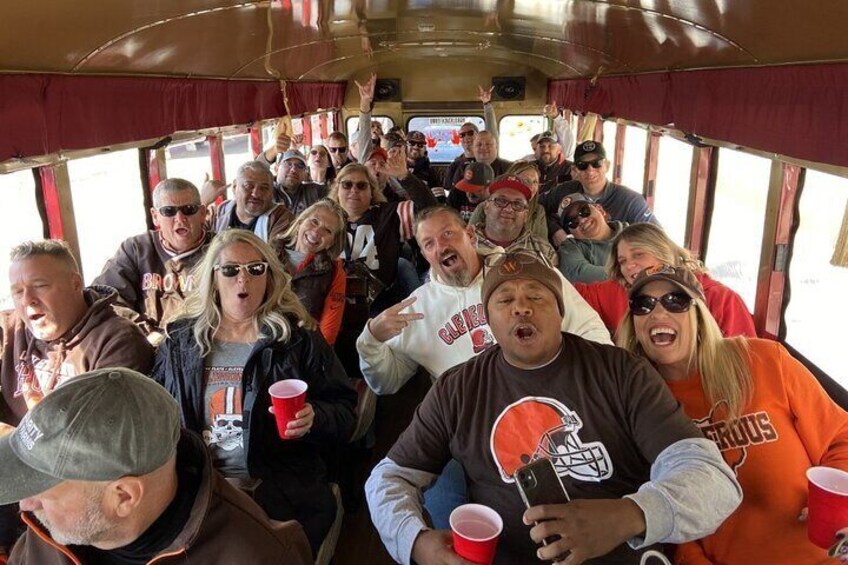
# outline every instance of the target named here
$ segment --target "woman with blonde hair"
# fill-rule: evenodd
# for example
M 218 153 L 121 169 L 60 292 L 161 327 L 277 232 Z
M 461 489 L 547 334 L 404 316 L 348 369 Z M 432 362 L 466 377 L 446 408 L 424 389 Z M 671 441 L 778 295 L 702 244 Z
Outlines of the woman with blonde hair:
M 694 273 L 703 289 L 706 304 L 725 337 L 740 336 L 757 337 L 752 317 L 740 296 L 730 288 L 711 278 L 703 264 L 692 257 L 689 251 L 673 242 L 661 227 L 648 223 L 637 223 L 624 228 L 613 240 L 607 264 L 608 280 L 594 283 L 574 283 L 575 287 L 583 297 L 598 313 L 611 333 L 615 333 L 628 308 L 627 291 L 636 275 L 646 268 L 662 264 L 688 268 Z
M 304 528 L 314 553 L 331 527 L 337 509 L 318 449 L 345 443 L 353 430 L 356 395 L 332 349 L 315 330 L 315 323 L 290 286 L 290 278 L 271 247 L 249 231 L 232 229 L 217 234 L 194 273 L 195 287 L 184 303 L 184 312 L 166 328 L 168 336 L 157 352 L 153 375 L 179 402 L 184 426 L 202 435 L 217 469 L 227 477 L 240 482 L 272 519 L 280 520 L 297 519 Z M 270 408 L 269 386 L 284 379 L 298 379 L 308 382 L 307 403 L 289 424 L 283 439 L 279 435 Z
M 659 265 L 641 271 L 631 281 L 628 312 L 619 329 L 616 344 L 652 362 L 689 415 L 709 439 L 714 440 L 729 466 L 734 470 L 743 492 L 743 503 L 712 536 L 677 547 L 676 564 L 681 565 L 764 563 L 794 565 L 824 562 L 827 553 L 807 540 L 806 525 L 798 520 L 807 503 L 806 469 L 820 464 L 848 470 L 848 414 L 830 399 L 812 374 L 777 342 L 743 337 L 725 338 L 707 307 L 702 289 L 693 272 L 683 267 Z
M 343 264 L 339 257 L 343 249 L 346 236 L 346 213 L 333 200 L 323 199 L 310 206 L 299 215 L 284 235 L 284 247 L 280 252 L 281 261 L 291 276 L 292 288 L 313 318 L 317 321 L 322 334 L 330 346 L 334 344 L 341 326 L 345 303 L 346 278 Z

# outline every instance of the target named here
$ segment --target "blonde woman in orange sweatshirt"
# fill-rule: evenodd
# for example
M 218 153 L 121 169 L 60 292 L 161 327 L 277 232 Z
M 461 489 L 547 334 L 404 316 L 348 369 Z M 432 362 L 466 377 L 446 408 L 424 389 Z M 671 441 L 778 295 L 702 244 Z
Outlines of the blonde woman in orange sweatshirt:
M 679 565 L 731 565 L 760 563 L 795 565 L 826 563 L 826 551 L 808 542 L 805 524 L 798 519 L 807 502 L 806 469 L 820 464 L 848 470 L 848 414 L 830 399 L 811 373 L 777 342 L 745 338 L 724 338 L 705 304 L 703 292 L 691 270 L 662 265 L 641 271 L 630 288 L 629 311 L 619 330 L 617 344 L 651 361 L 685 409 L 708 438 L 714 440 L 743 488 L 743 502 L 713 535 L 678 547 L 674 562 Z

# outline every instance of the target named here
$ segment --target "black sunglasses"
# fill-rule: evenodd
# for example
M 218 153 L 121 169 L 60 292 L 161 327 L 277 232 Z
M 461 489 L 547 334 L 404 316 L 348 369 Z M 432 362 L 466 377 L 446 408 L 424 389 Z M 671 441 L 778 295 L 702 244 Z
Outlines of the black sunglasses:
M 343 153 L 347 152 L 348 148 L 346 146 L 342 146 L 340 147 L 330 147 L 328 148 L 329 152 L 334 153 Z
M 591 164 L 593 168 L 597 169 L 601 168 L 603 164 L 603 159 L 598 159 L 593 161 L 589 161 L 579 162 L 575 164 L 578 170 L 583 171 L 587 170 Z
M 589 217 L 591 214 L 591 207 L 587 204 L 583 204 L 578 210 L 576 214 L 567 218 L 565 222 L 565 228 L 570 231 L 576 229 L 579 225 L 580 219 Z
M 459 132 L 459 136 L 460 138 L 464 138 L 469 136 L 473 136 L 478 132 L 476 132 L 472 130 L 468 130 L 464 132 Z
M 640 295 L 633 297 L 629 300 L 629 305 L 630 311 L 633 315 L 638 316 L 646 315 L 652 312 L 659 301 L 667 312 L 675 314 L 684 313 L 689 310 L 694 301 L 687 293 L 678 291 L 668 293 L 658 298 L 647 295 Z
M 408 141 L 407 144 L 412 147 L 424 147 L 426 146 L 426 142 L 425 142 Z
M 159 214 L 165 217 L 175 217 L 179 211 L 186 216 L 192 216 L 198 212 L 201 207 L 199 204 L 187 204 L 189 205 L 175 206 L 163 206 L 157 209 Z
M 370 189 L 370 183 L 366 181 L 356 181 L 344 180 L 340 183 L 343 190 L 350 190 L 354 188 L 359 191 L 364 191 Z
M 265 274 L 269 266 L 268 262 L 260 261 L 257 261 L 246 264 L 241 264 L 229 263 L 215 266 L 214 270 L 218 271 L 225 277 L 230 278 L 238 275 L 242 268 L 244 268 L 248 274 L 254 277 L 258 277 Z

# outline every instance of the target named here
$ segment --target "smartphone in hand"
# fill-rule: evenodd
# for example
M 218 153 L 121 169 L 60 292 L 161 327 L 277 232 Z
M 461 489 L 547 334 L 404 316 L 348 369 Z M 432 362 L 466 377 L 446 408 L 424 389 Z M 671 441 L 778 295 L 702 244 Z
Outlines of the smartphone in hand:
M 565 504 L 571 501 L 557 473 L 551 460 L 546 458 L 541 458 L 516 470 L 514 475 L 515 483 L 527 508 L 545 504 Z M 543 546 L 561 539 L 559 536 L 551 536 L 543 540 Z

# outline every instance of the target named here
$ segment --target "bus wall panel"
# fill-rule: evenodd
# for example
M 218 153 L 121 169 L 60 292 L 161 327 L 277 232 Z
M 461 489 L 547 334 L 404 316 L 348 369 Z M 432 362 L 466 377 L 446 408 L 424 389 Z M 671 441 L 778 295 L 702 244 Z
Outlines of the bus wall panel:
M 816 162 L 848 166 L 848 99 L 845 94 L 848 83 L 848 64 L 821 64 L 815 65 L 694 71 L 602 78 L 595 80 L 555 80 L 549 82 L 548 100 L 569 108 L 658 125 L 667 125 L 691 134 L 730 142 L 752 148 Z

